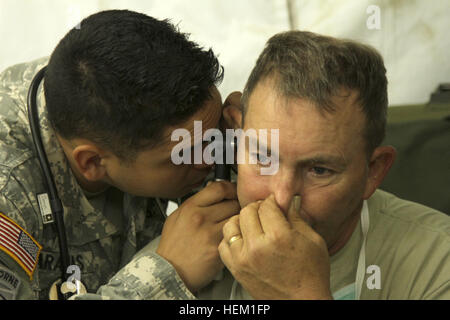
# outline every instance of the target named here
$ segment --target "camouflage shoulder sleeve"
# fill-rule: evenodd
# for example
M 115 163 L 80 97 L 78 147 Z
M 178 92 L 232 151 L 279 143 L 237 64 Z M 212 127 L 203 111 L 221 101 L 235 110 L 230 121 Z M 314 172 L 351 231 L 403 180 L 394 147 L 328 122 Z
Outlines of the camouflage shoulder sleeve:
M 96 294 L 86 294 L 72 297 L 76 300 L 109 299 L 126 299 L 130 300 L 134 299 L 145 300 L 178 300 L 197 299 L 187 288 L 171 264 L 163 258 L 154 252 L 154 241 L 145 247 L 122 269 L 114 276 L 110 280 L 107 284 L 100 287 Z
M 34 163 L 30 162 L 33 154 L 29 148 L 30 142 L 26 106 L 26 97 L 28 89 L 28 85 L 36 70 L 46 64 L 46 57 L 29 63 L 25 63 L 9 67 L 0 74 L 0 211 L 3 215 L 3 244 L 0 251 L 0 279 L 0 294 L 3 298 L 12 299 L 34 299 L 39 291 L 39 282 L 37 272 L 33 273 L 38 255 L 33 254 L 31 264 L 24 268 L 24 264 L 19 255 L 14 253 L 11 248 L 7 249 L 5 230 L 12 223 L 23 229 L 34 238 L 40 239 L 42 228 L 39 218 L 33 207 L 34 195 L 30 186 L 40 181 L 34 179 L 38 172 Z M 16 230 L 20 239 L 23 233 Z
M 35 279 L 31 280 L 22 267 L 9 255 L 4 251 L 0 249 L 0 299 L 13 300 L 28 300 L 37 299 L 36 290 L 37 284 Z M 12 203 L 1 194 L 0 195 L 0 212 L 8 213 L 13 216 L 16 215 L 18 211 Z

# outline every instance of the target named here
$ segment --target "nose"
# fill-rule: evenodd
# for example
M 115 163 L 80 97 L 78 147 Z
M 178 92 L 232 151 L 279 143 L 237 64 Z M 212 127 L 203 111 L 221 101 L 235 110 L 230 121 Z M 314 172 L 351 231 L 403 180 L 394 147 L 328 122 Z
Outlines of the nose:
M 286 215 L 287 213 L 293 196 L 300 193 L 301 182 L 300 177 L 296 176 L 295 170 L 287 169 L 280 168 L 276 174 L 272 176 L 271 187 L 271 193 L 275 194 L 275 199 L 278 205 L 283 211 Z

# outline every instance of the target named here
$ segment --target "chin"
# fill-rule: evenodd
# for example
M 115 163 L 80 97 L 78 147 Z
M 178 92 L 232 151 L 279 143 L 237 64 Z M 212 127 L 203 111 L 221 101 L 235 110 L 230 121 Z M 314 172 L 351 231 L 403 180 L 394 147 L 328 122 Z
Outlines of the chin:
M 189 194 L 192 190 L 192 188 L 186 187 L 180 190 L 170 190 L 170 191 L 166 193 L 162 193 L 156 197 L 158 197 L 168 199 L 172 199 L 181 198 Z
M 125 192 L 137 197 L 152 198 L 174 198 L 177 196 L 172 196 L 171 194 L 167 194 L 164 192 L 160 192 L 163 190 L 157 190 L 153 192 L 148 192 L 144 190 L 133 190 L 135 191 L 129 190 L 122 190 Z

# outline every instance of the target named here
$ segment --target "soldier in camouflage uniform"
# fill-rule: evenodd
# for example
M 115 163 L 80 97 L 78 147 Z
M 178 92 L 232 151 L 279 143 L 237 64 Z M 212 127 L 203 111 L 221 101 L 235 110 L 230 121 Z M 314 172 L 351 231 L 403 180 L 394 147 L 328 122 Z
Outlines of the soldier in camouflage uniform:
M 126 298 L 171 299 L 183 299 L 194 298 L 193 292 L 213 279 L 193 280 L 188 268 L 175 261 L 176 253 L 166 253 L 179 243 L 181 251 L 198 250 L 201 256 L 201 242 L 197 246 L 181 247 L 190 244 L 170 239 L 183 234 L 180 230 L 189 229 L 179 224 L 190 219 L 180 219 L 179 209 L 171 217 L 172 221 L 166 232 L 166 249 L 162 248 L 157 252 L 144 246 L 161 233 L 164 224 L 161 203 L 157 204 L 153 197 L 170 193 L 172 186 L 168 181 L 167 186 L 156 180 L 158 195 L 143 191 L 132 193 L 137 189 L 117 187 L 122 184 L 110 177 L 111 183 L 101 190 L 88 190 L 82 187 L 83 172 L 75 174 L 74 167 L 67 155 L 74 150 L 62 145 L 49 118 L 44 91 L 41 87 L 38 93 L 39 119 L 42 138 L 58 192 L 64 208 L 64 219 L 72 265 L 77 265 L 81 271 L 81 280 L 89 293 L 94 294 L 102 284 L 109 282 L 108 291 L 98 291 L 105 297 L 114 299 L 114 282 L 126 283 Z M 47 57 L 32 62 L 7 68 L 0 76 L 0 210 L 1 214 L 0 235 L 0 298 L 13 299 L 48 299 L 50 286 L 61 276 L 57 231 L 52 224 L 43 224 L 36 195 L 47 191 L 34 147 L 27 117 L 26 98 L 30 82 L 36 72 L 49 63 Z M 90 25 L 97 30 L 103 28 L 112 35 L 113 40 L 121 41 L 120 26 L 111 32 L 107 30 L 111 22 L 130 21 L 136 26 L 133 32 L 141 32 L 141 26 L 153 24 L 152 28 L 167 28 L 169 24 L 134 12 L 113 10 L 100 13 L 83 20 L 80 30 L 70 32 L 83 32 Z M 16 244 L 9 244 L 2 228 L 16 228 L 28 236 L 28 249 L 32 254 L 27 263 L 17 250 L 24 249 Z M 239 209 L 232 190 L 228 210 L 221 210 L 220 223 L 212 232 L 217 238 L 212 246 L 217 246 L 220 241 L 222 222 Z M 208 199 L 208 206 L 221 201 L 220 191 L 234 186 L 214 183 L 199 196 L 216 195 L 214 200 Z M 196 46 L 190 46 L 191 54 L 214 62 L 209 68 L 211 73 L 217 72 L 217 61 L 210 51 L 202 51 Z M 222 75 L 215 74 L 216 78 L 206 80 L 190 79 L 201 83 L 197 87 L 213 87 Z M 198 176 L 183 176 L 184 190 L 198 181 Z M 126 47 L 113 47 L 113 54 L 128 55 L 133 60 L 133 52 L 128 52 Z M 211 274 L 223 267 L 216 251 Z M 133 284 L 136 279 L 146 284 L 145 291 L 133 289 Z M 220 107 L 214 112 L 213 126 L 217 126 L 221 111 L 221 103 L 219 98 Z M 167 78 L 158 74 L 156 90 L 160 90 Z M 161 69 L 176 70 L 187 66 L 169 64 Z M 195 205 L 184 206 L 183 214 L 188 217 Z M 168 37 L 185 37 L 172 28 Z M 184 120 L 191 120 L 195 110 L 189 113 L 185 111 Z M 114 65 L 108 66 L 112 73 L 122 73 L 129 70 L 114 70 Z M 129 269 L 139 265 L 138 271 L 130 276 Z M 158 58 L 167 56 L 167 52 L 155 52 Z M 176 84 L 170 83 L 170 89 L 176 94 Z M 205 172 L 211 168 L 201 167 L 201 178 Z M 193 44 L 184 38 L 180 45 Z M 186 68 L 179 74 L 191 74 Z M 198 94 L 194 88 L 190 88 L 192 95 Z M 206 95 L 200 105 L 211 98 Z M 143 248 L 142 252 L 133 259 L 136 252 Z M 196 112 L 197 121 L 203 116 Z M 86 298 L 100 296 L 87 294 Z M 103 121 L 109 121 L 106 113 Z M 147 181 L 145 185 L 151 185 L 153 181 Z M 72 143 L 70 138 L 63 141 Z M 60 70 L 63 74 L 69 70 Z M 171 170 L 178 170 L 174 165 Z M 163 118 L 154 120 L 162 122 Z M 136 78 L 143 76 L 137 73 Z M 121 297 L 124 297 L 122 286 Z M 125 269 L 118 271 L 127 264 Z M 175 96 L 173 103 L 177 103 Z M 200 205 L 201 199 L 196 201 Z

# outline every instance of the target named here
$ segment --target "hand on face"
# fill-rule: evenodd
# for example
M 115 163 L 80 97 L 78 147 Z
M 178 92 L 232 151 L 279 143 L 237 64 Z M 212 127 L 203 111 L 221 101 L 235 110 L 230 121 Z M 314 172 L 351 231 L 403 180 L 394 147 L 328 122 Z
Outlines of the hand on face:
M 172 264 L 190 291 L 194 293 L 211 282 L 223 266 L 218 253 L 218 246 L 222 238 L 222 229 L 228 218 L 238 213 L 240 209 L 237 197 L 235 184 L 224 181 L 212 183 L 202 190 L 187 200 L 174 212 L 166 220 L 162 233 L 160 242 L 156 252 Z
M 298 214 L 300 203 L 293 200 L 286 217 L 276 203 L 275 198 L 272 194 L 265 200 L 251 203 L 241 210 L 240 214 L 233 217 L 224 225 L 223 232 L 224 237 L 219 246 L 219 252 L 222 260 L 236 279 L 255 299 L 331 299 L 329 283 L 330 273 L 330 266 L 328 252 L 326 244 L 322 237 L 307 225 Z M 230 244 L 230 238 L 237 235 L 242 235 L 234 241 Z

